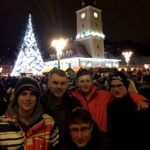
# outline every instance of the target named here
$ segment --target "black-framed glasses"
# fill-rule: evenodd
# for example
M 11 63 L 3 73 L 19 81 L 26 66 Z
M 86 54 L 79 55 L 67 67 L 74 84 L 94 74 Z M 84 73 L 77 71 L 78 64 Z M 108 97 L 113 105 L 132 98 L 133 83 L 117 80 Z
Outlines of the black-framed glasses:
M 76 134 L 77 136 L 80 131 L 83 135 L 84 135 L 88 133 L 88 132 L 91 127 L 91 123 L 89 127 L 85 127 L 79 128 L 81 129 L 75 128 L 69 129 L 69 130 L 71 134 L 76 136 Z
M 117 89 L 115 88 L 120 89 L 125 85 L 120 84 L 116 85 L 112 85 L 110 86 L 112 90 Z

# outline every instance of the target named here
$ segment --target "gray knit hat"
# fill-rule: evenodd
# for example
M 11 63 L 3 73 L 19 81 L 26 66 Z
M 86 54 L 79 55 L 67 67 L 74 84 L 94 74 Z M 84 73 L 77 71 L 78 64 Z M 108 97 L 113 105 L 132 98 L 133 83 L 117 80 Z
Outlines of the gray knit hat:
M 37 81 L 33 78 L 29 77 L 24 77 L 22 78 L 16 83 L 15 88 L 14 95 L 14 99 L 17 100 L 20 93 L 24 91 L 25 90 L 30 90 L 35 93 L 35 94 L 37 98 L 38 101 L 41 93 L 41 90 L 39 85 Z

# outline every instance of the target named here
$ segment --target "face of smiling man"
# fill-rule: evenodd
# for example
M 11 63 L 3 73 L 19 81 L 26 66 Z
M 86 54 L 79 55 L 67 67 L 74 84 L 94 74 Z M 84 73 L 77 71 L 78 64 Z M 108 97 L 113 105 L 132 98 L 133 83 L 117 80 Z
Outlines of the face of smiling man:
M 73 141 L 77 146 L 81 148 L 85 147 L 88 143 L 90 141 L 93 128 L 93 124 L 87 123 L 81 122 L 83 123 L 77 124 L 72 124 L 69 126 L 70 134 L 71 132 L 71 137 Z
M 49 80 L 48 85 L 50 89 L 50 90 L 54 97 L 61 98 L 64 94 L 66 91 L 68 83 L 67 81 L 67 77 L 62 77 L 58 75 L 55 73 L 53 74 L 52 74 L 51 78 Z
M 28 111 L 32 112 L 37 102 L 37 99 L 35 95 L 32 91 L 28 90 L 23 90 L 25 91 L 22 91 L 18 97 L 18 108 L 20 113 L 20 111 L 23 112 L 30 112 Z
M 86 95 L 90 93 L 92 85 L 93 85 L 93 82 L 90 75 L 84 75 L 80 76 L 77 82 L 77 85 L 83 94 L 84 93 Z

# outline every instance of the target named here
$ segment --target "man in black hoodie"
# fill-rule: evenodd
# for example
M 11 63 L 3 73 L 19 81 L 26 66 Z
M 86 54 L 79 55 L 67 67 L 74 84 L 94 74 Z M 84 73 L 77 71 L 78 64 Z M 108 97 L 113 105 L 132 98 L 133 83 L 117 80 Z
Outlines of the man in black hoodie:
M 139 95 L 134 95 L 136 96 L 132 97 L 128 94 L 128 87 L 129 87 L 126 75 L 122 72 L 118 71 L 111 76 L 109 82 L 111 90 L 114 96 L 114 100 L 108 104 L 107 112 L 108 110 L 107 116 L 108 132 L 114 135 L 119 141 L 122 150 L 131 149 L 136 149 L 136 150 L 140 149 L 145 150 L 148 146 L 149 150 L 150 148 L 149 144 L 150 140 L 149 136 L 150 132 L 150 110 L 148 107 L 147 103 L 145 103 L 148 109 L 137 111 L 137 106 L 133 100 L 133 98 L 136 99 L 140 99 Z M 147 101 L 145 97 L 145 102 Z
M 45 112 L 53 117 L 58 127 L 60 135 L 60 145 L 66 144 L 68 140 L 68 137 L 69 133 L 67 129 L 67 123 L 66 121 L 68 116 L 74 108 L 81 106 L 80 102 L 76 99 L 71 97 L 66 93 L 67 85 L 68 85 L 66 73 L 62 70 L 56 69 L 49 74 L 49 78 L 48 85 L 49 89 L 43 93 L 40 99 L 40 101 L 42 105 Z

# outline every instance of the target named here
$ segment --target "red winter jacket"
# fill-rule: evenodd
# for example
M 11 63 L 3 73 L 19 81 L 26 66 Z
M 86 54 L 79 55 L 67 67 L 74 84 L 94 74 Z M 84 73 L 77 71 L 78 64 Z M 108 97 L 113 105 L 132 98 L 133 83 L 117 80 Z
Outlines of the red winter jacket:
M 91 92 L 91 96 L 89 100 L 87 101 L 84 96 L 83 94 L 78 88 L 73 91 L 69 91 L 69 95 L 76 97 L 80 102 L 83 108 L 84 108 L 90 111 L 91 114 L 93 119 L 97 124 L 100 130 L 106 132 L 107 132 L 107 104 L 112 101 L 113 101 L 114 97 L 112 93 L 107 91 L 102 90 L 98 90 L 96 86 L 93 85 L 92 88 Z M 136 104 L 141 100 L 146 100 L 146 98 L 139 94 L 135 92 L 129 92 L 129 94 L 133 100 Z

